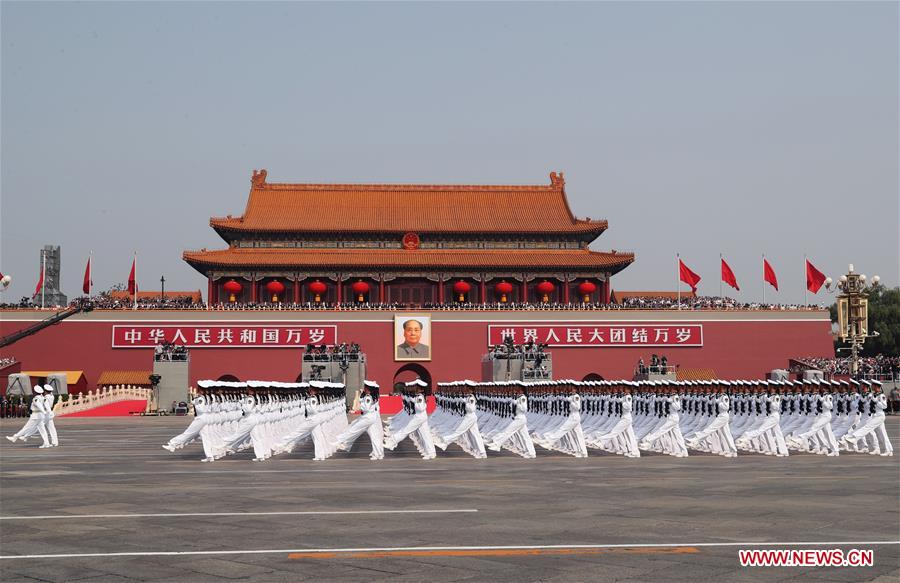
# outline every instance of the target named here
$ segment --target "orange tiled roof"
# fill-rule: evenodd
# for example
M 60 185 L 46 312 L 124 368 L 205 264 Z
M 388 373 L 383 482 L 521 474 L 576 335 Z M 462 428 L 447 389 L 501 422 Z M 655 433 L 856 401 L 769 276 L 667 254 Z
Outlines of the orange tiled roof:
M 621 291 L 613 290 L 611 293 L 611 301 L 615 303 L 621 303 L 627 298 L 665 298 L 675 300 L 679 299 L 678 291 Z M 679 295 L 683 298 L 693 298 L 696 294 L 691 291 L 684 291 Z
M 323 268 L 334 267 L 368 269 L 379 267 L 398 268 L 458 268 L 462 269 L 481 268 L 539 268 L 594 269 L 616 273 L 634 261 L 633 253 L 596 252 L 584 249 L 562 250 L 525 250 L 489 249 L 469 250 L 447 249 L 426 250 L 380 249 L 258 249 L 231 248 L 223 250 L 203 251 L 186 251 L 183 255 L 184 260 L 203 273 L 205 268 L 218 267 L 251 267 Z
M 186 297 L 190 297 L 194 303 L 198 303 L 202 301 L 201 291 L 165 291 L 165 297 L 172 299 Z M 158 291 L 154 291 L 138 290 L 137 295 L 138 299 L 150 299 L 159 298 L 162 292 Z M 109 292 L 109 296 L 114 299 L 125 299 L 130 300 L 132 297 L 127 290 L 115 290 Z
M 578 219 L 571 213 L 565 193 L 562 173 L 551 173 L 550 185 L 423 185 L 401 184 L 270 184 L 265 181 L 265 171 L 255 172 L 245 212 L 242 217 L 211 218 L 210 225 L 219 231 L 304 232 L 365 232 L 544 233 L 585 233 L 595 238 L 607 228 L 607 220 Z
M 684 380 L 700 381 L 707 380 L 714 380 L 718 378 L 714 369 L 708 368 L 679 368 L 677 372 L 677 378 L 679 381 Z
M 153 371 L 149 370 L 108 370 L 101 372 L 97 382 L 98 387 L 114 385 L 151 385 L 149 378 Z

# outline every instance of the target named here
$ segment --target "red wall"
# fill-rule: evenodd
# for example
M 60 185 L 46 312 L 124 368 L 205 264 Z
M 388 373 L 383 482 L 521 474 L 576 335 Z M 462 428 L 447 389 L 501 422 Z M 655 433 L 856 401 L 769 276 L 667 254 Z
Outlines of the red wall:
M 667 355 L 669 363 L 684 368 L 713 368 L 721 378 L 761 378 L 771 369 L 788 367 L 788 358 L 802 356 L 834 357 L 828 319 L 792 321 L 790 315 L 770 316 L 765 314 L 749 321 L 703 321 L 686 312 L 679 322 L 703 324 L 704 347 L 648 348 L 644 347 L 552 348 L 555 378 L 581 378 L 590 373 L 597 373 L 608 379 L 631 378 L 634 366 L 641 356 L 647 363 L 652 352 Z M 112 325 L 124 322 L 95 319 L 87 315 L 78 319 L 69 319 L 5 348 L 3 353 L 17 356 L 25 370 L 84 370 L 89 388 L 93 388 L 103 370 L 136 370 L 152 368 L 152 349 L 111 348 Z M 198 348 L 191 351 L 191 381 L 230 374 L 240 379 L 294 381 L 300 373 L 302 350 L 293 348 Z M 431 373 L 434 382 L 481 378 L 481 359 L 487 348 L 487 322 L 433 321 L 431 342 L 433 361 L 419 363 Z M 388 319 L 391 313 L 335 313 L 339 341 L 357 341 L 369 358 L 368 376 L 386 389 L 391 386 L 397 370 L 406 363 L 393 361 L 392 322 L 341 321 L 354 318 Z M 550 317 L 559 322 L 574 322 L 571 312 L 551 313 L 533 317 L 525 311 L 521 320 L 546 323 Z M 29 322 L 0 319 L 0 337 L 27 326 Z M 248 322 L 245 314 L 208 313 L 209 320 Z M 297 324 L 304 314 L 273 312 L 268 323 L 284 316 L 284 323 Z M 607 320 L 603 313 L 581 313 L 580 319 Z M 453 319 L 452 315 L 435 312 L 432 320 Z M 158 318 L 172 321 L 173 312 L 164 312 Z M 124 313 L 121 318 L 135 324 L 130 313 Z M 183 315 L 183 319 L 197 320 L 197 313 Z M 321 314 L 316 317 L 316 323 L 328 323 Z M 484 313 L 480 319 L 488 320 L 491 313 Z M 145 319 L 156 315 L 144 313 Z

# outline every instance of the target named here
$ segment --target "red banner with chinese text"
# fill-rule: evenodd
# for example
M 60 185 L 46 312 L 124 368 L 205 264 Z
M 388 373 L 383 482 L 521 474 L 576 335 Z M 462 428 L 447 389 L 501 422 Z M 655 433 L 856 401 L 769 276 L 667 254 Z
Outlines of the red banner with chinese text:
M 265 348 L 304 347 L 308 344 L 320 344 L 333 345 L 337 343 L 337 327 L 333 325 L 280 325 L 231 324 L 206 326 L 194 325 L 114 325 L 112 333 L 112 348 L 137 348 L 152 347 L 165 341 L 190 348 L 258 347 Z
M 703 347 L 703 330 L 701 324 L 610 324 L 598 325 L 580 323 L 576 324 L 556 324 L 552 325 L 538 324 L 488 325 L 488 345 L 501 345 L 506 337 L 511 336 L 514 343 L 521 344 L 532 341 L 546 344 L 551 347 L 571 347 L 662 346 L 666 347 L 681 346 Z

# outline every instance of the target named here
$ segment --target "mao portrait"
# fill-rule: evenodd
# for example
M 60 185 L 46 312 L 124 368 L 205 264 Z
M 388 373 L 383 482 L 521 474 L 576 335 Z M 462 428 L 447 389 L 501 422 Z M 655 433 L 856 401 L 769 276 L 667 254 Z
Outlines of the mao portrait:
M 395 361 L 427 361 L 431 360 L 430 316 L 416 315 L 395 315 L 394 327 Z

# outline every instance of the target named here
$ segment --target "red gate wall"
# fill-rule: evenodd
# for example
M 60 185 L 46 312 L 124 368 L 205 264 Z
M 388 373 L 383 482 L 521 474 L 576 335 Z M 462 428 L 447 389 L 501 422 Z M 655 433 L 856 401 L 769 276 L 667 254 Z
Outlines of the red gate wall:
M 148 312 L 127 312 L 97 312 L 73 317 L 5 348 L 3 354 L 18 357 L 24 370 L 83 370 L 92 389 L 103 370 L 144 370 L 152 368 L 152 348 L 111 348 L 112 325 L 181 321 L 201 325 L 216 322 L 297 323 L 336 324 L 338 341 L 359 343 L 368 357 L 368 376 L 386 388 L 391 386 L 396 371 L 406 363 L 393 361 L 393 314 L 372 312 L 317 314 L 274 312 L 248 319 L 247 314 Z M 715 313 L 677 315 L 676 323 L 701 323 L 704 346 L 660 348 L 640 347 L 552 347 L 554 377 L 580 379 L 593 372 L 607 379 L 631 378 L 636 363 L 641 356 L 648 363 L 650 353 L 666 354 L 670 363 L 686 368 L 713 368 L 720 378 L 762 378 L 770 369 L 787 367 L 789 358 L 801 356 L 834 357 L 827 312 L 814 318 L 807 313 L 795 318 L 788 314 L 749 313 L 745 318 L 731 313 L 727 319 L 715 319 Z M 481 359 L 487 349 L 487 325 L 512 323 L 507 312 L 505 320 L 490 313 L 480 313 L 480 321 L 454 321 L 455 314 L 432 313 L 432 362 L 421 362 L 435 382 L 481 378 Z M 230 374 L 242 379 L 293 381 L 300 375 L 302 350 L 298 348 L 198 348 L 191 350 L 191 382 Z M 526 312 L 514 314 L 519 322 L 620 322 L 641 321 L 620 313 L 613 320 L 604 312 L 585 312 L 576 316 L 570 312 L 531 314 Z M 30 322 L 19 312 L 4 312 L 0 314 L 0 335 L 7 335 L 45 317 L 35 312 Z M 673 323 L 673 313 L 656 312 L 660 320 Z M 651 316 L 644 312 L 642 321 Z

